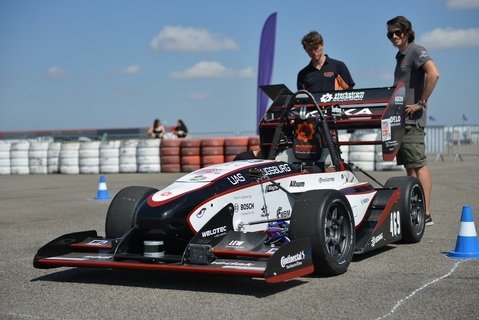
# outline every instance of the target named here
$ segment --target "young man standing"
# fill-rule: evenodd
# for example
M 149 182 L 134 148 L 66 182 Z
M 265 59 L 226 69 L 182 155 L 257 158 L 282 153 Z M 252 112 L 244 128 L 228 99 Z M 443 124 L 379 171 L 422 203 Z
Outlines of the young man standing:
M 341 61 L 330 58 L 324 54 L 324 44 L 322 35 L 315 31 L 311 31 L 303 37 L 301 42 L 305 50 L 311 59 L 310 63 L 306 67 L 299 71 L 297 79 L 297 89 L 300 90 L 305 89 L 311 92 L 340 90 L 352 89 L 355 84 L 346 65 Z
M 432 93 L 439 78 L 439 70 L 425 48 L 414 43 L 415 35 L 410 21 L 401 15 L 387 21 L 387 36 L 394 46 L 399 50 L 396 56 L 397 63 L 394 74 L 394 86 L 401 80 L 406 84 L 406 100 L 405 115 L 406 131 L 401 145 L 397 155 L 397 163 L 405 166 L 408 176 L 414 176 L 419 179 L 424 189 L 426 205 L 426 225 L 433 225 L 430 213 L 430 201 L 432 185 L 432 178 L 427 164 L 425 150 L 425 129 L 427 117 L 427 102 Z

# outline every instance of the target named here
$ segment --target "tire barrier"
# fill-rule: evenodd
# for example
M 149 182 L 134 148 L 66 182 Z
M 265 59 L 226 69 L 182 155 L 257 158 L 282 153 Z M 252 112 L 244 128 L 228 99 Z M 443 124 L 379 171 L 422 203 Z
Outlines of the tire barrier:
M 160 146 L 160 156 L 161 172 L 168 172 L 170 173 L 181 172 L 181 157 L 180 153 L 181 145 L 181 139 L 163 139 Z
M 10 175 L 11 173 L 11 165 L 10 154 L 11 144 L 8 142 L 1 142 L 0 140 L 0 175 Z
M 229 138 L 225 138 L 224 145 L 224 161 L 227 162 L 233 161 L 236 156 L 241 153 L 244 152 L 248 151 L 249 147 L 249 137 L 227 137 Z
M 80 174 L 79 165 L 79 154 L 80 142 L 67 142 L 61 144 L 61 148 L 59 156 L 59 172 L 63 174 Z
M 202 140 L 201 145 L 201 166 L 204 167 L 216 164 L 224 163 L 225 159 L 224 154 L 224 144 L 225 138 L 208 138 Z
M 137 149 L 137 165 L 138 167 L 137 172 L 142 173 L 159 173 L 161 168 L 160 163 L 160 147 L 161 139 L 144 139 L 139 141 Z
M 119 152 L 119 169 L 120 173 L 137 173 L 137 148 L 139 141 L 136 139 L 131 139 L 129 140 L 125 140 L 121 141 Z
M 182 172 L 191 172 L 197 170 L 201 168 L 201 139 L 196 139 L 186 138 L 181 140 L 180 149 L 181 161 L 180 159 L 181 169 Z
M 88 142 L 81 142 L 79 149 L 79 169 L 80 173 L 85 174 L 98 174 L 100 171 L 100 141 L 90 141 Z
M 48 174 L 48 163 L 47 165 L 48 157 L 48 152 L 49 142 L 31 142 L 30 145 L 28 157 L 29 159 L 29 168 L 30 174 Z
M 47 152 L 47 170 L 48 174 L 60 173 L 59 172 L 59 158 L 61 147 L 61 143 L 59 142 L 50 142 Z
M 252 136 L 254 137 L 249 137 L 248 142 L 248 150 L 257 151 L 260 149 L 260 141 L 259 136 Z
M 120 150 L 119 152 L 120 144 L 120 140 L 114 140 L 110 141 L 102 141 L 100 144 L 100 173 L 119 173 L 120 170 L 119 165 L 119 158 Z
M 11 174 L 15 174 L 22 175 L 30 173 L 29 166 L 29 160 L 28 155 L 30 144 L 28 141 L 23 141 L 19 142 L 11 143 L 10 156 L 10 166 Z
M 349 163 L 349 159 L 350 147 L 349 145 L 341 145 L 340 148 L 341 154 L 341 158 L 347 163 Z M 351 140 L 351 134 L 349 133 L 339 133 L 338 136 L 338 141 L 341 142 L 346 142 Z

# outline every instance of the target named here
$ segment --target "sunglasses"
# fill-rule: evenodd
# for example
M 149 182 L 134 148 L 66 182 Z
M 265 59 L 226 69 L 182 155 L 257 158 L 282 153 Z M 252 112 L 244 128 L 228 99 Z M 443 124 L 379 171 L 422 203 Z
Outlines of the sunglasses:
M 394 35 L 398 37 L 401 37 L 403 34 L 404 33 L 400 30 L 394 30 L 396 31 L 387 32 L 387 37 L 390 39 L 392 39 Z

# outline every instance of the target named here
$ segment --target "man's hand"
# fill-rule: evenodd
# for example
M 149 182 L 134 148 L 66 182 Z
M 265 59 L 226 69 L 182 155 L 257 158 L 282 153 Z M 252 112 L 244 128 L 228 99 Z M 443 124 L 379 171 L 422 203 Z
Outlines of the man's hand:
M 410 105 L 406 105 L 405 112 L 406 116 L 412 116 L 414 112 L 416 112 L 420 110 L 422 110 L 422 106 L 419 104 L 412 104 Z

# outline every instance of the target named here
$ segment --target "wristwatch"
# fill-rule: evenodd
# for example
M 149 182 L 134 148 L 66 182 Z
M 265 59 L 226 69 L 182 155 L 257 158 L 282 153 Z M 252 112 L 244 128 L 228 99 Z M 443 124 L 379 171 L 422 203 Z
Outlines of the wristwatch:
M 419 100 L 417 104 L 423 107 L 424 108 L 428 107 L 427 106 L 427 101 L 426 99 L 422 99 L 420 100 Z

